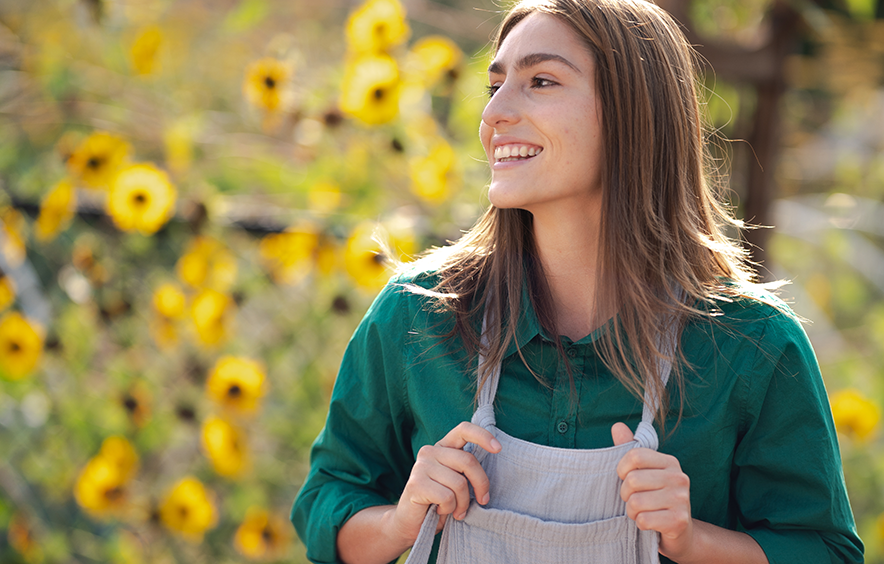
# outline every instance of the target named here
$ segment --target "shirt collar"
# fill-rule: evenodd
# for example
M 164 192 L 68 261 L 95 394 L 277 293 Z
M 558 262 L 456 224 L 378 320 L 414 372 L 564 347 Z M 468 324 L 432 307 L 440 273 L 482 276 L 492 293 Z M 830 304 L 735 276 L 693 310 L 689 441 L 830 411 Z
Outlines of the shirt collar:
M 548 338 L 542 330 L 531 300 L 528 290 L 527 281 L 522 284 L 521 309 L 515 332 L 515 339 L 508 344 L 504 357 L 510 356 L 526 345 L 530 340 L 539 335 Z

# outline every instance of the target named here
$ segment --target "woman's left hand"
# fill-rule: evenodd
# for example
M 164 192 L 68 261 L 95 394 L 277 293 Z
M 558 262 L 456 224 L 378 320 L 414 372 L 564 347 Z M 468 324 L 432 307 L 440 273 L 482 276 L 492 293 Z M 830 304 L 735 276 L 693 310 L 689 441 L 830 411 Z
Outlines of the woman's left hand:
M 616 470 L 623 481 L 620 493 L 626 503 L 627 515 L 636 522 L 639 529 L 660 532 L 659 552 L 670 559 L 678 562 L 688 558 L 693 547 L 694 523 L 691 516 L 690 495 L 690 480 L 682 470 L 679 462 L 675 457 L 646 448 L 636 448 L 629 451 L 621 460 Z M 612 436 L 616 446 L 633 440 L 633 432 L 623 423 L 617 423 L 612 428 Z

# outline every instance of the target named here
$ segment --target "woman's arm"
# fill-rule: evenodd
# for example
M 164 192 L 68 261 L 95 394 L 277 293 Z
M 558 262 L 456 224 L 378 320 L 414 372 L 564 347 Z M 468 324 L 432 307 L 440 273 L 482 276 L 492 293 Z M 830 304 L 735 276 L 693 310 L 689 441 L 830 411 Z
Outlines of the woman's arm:
M 659 553 L 680 564 L 769 564 L 764 552 L 755 540 L 747 534 L 722 528 L 692 518 L 690 502 L 690 480 L 682 471 L 678 460 L 672 456 L 648 449 L 637 448 L 627 452 L 617 467 L 618 474 L 623 481 L 621 496 L 627 505 L 627 515 L 636 522 L 639 529 L 656 531 L 660 533 Z M 633 434 L 625 424 L 619 422 L 611 428 L 615 445 L 625 444 L 633 439 Z
M 439 530 L 448 514 L 453 514 L 455 519 L 463 519 L 470 502 L 469 486 L 472 485 L 477 501 L 482 504 L 488 503 L 489 480 L 474 455 L 462 449 L 469 441 L 490 452 L 500 452 L 501 445 L 486 429 L 468 422 L 462 422 L 435 445 L 427 445 L 421 448 L 404 490 L 397 504 L 366 508 L 352 516 L 340 529 L 336 541 L 339 559 L 348 564 L 382 564 L 394 560 L 414 544 L 430 505 L 438 504 Z

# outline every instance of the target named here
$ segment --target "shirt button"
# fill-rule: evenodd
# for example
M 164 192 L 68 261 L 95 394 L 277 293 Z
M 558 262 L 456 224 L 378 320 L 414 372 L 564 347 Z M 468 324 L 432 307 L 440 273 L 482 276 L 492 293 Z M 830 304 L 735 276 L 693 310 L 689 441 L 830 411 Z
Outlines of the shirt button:
M 572 359 L 576 357 L 577 356 L 577 352 L 575 348 L 569 348 L 567 351 L 567 356 Z
M 563 434 L 567 432 L 568 428 L 568 424 L 564 421 L 560 421 L 557 425 L 557 429 L 559 433 Z

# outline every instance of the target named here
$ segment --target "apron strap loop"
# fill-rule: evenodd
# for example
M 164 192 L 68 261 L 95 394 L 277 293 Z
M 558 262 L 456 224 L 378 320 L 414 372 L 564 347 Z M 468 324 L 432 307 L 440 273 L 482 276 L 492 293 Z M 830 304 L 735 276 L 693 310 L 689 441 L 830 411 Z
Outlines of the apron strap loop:
M 417 538 L 411 549 L 405 564 L 423 564 L 427 563 L 433 546 L 437 527 L 439 520 L 439 516 L 437 513 L 438 504 L 431 504 L 428 509 Z

